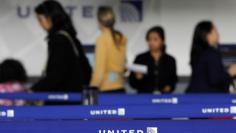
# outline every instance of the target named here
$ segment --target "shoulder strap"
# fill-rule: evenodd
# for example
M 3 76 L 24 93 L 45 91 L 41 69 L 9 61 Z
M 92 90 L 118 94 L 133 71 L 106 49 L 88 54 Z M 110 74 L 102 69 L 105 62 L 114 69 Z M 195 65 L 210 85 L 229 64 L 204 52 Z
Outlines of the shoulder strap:
M 71 43 L 73 50 L 77 57 L 79 57 L 79 52 L 76 46 L 76 44 L 68 32 L 62 30 L 57 33 L 60 34 L 66 37 Z

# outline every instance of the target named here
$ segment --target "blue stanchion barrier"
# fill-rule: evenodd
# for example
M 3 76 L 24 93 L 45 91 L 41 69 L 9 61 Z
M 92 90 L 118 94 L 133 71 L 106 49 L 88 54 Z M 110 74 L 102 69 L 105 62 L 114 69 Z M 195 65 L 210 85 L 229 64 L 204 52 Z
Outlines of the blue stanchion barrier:
M 81 94 L 79 93 L 4 93 L 0 94 L 0 99 L 4 99 L 17 100 L 35 100 L 52 101 L 68 101 L 72 102 L 81 101 L 82 97 L 81 99 Z
M 187 94 L 163 95 L 141 94 L 136 95 L 114 94 L 99 94 L 97 99 L 99 105 L 142 105 L 163 104 L 214 104 L 236 104 L 236 95 L 218 94 Z M 82 97 L 81 94 L 77 93 L 13 93 L 11 94 L 0 94 L 0 99 L 11 99 L 16 100 L 14 99 L 33 100 L 55 101 L 66 101 L 70 102 L 73 101 L 81 101 Z
M 196 120 L 194 121 L 22 121 L 10 121 L 0 122 L 0 131 L 6 133 L 64 133 L 235 133 L 236 129 L 236 121 L 204 121 Z
M 101 94 L 103 95 L 99 95 L 98 100 L 99 105 L 140 105 L 163 104 L 210 104 L 216 104 L 214 103 L 221 104 L 236 104 L 236 95 L 218 94 L 184 94 L 164 95 L 153 95 L 149 94 L 133 95 L 112 94 Z
M 169 118 L 181 118 L 185 117 L 192 118 L 198 118 L 221 117 L 236 117 L 236 105 L 224 105 L 226 104 L 210 105 L 212 104 L 206 105 L 195 104 L 193 105 L 137 105 L 115 106 L 61 106 L 63 107 L 56 106 L 52 106 L 34 107 L 30 106 L 22 107 L 0 107 L 0 119 L 4 120 L 5 119 L 89 119 L 112 118 L 118 118 L 118 119 L 122 118 L 133 119 L 138 118 L 136 119 Z

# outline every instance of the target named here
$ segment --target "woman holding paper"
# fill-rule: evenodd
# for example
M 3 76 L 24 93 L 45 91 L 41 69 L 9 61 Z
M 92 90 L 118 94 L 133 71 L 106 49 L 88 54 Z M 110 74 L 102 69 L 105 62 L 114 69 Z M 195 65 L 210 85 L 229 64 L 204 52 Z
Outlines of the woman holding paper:
M 147 32 L 146 39 L 148 43 L 149 49 L 150 50 L 137 56 L 134 62 L 134 65 L 139 68 L 140 71 L 133 71 L 130 76 L 129 80 L 132 87 L 136 89 L 140 93 L 152 93 L 156 91 L 158 91 L 161 93 L 170 93 L 174 91 L 177 80 L 176 67 L 176 62 L 174 58 L 166 53 L 165 48 L 166 48 L 165 43 L 165 36 L 164 29 L 161 27 L 157 26 L 152 28 Z M 144 71 L 146 66 L 147 72 Z
M 96 43 L 95 56 L 95 66 L 92 78 L 91 85 L 93 87 L 100 88 L 98 89 L 102 92 L 124 92 L 124 74 L 125 70 L 126 54 L 126 37 L 120 32 L 114 29 L 115 23 L 115 15 L 111 7 L 100 7 L 97 14 L 99 25 L 101 30 L 101 34 L 97 39 Z

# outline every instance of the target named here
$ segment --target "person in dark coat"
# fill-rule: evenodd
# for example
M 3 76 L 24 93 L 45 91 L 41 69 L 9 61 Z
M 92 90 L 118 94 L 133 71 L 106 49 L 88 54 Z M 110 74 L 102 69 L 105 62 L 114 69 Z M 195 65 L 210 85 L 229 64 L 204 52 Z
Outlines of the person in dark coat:
M 138 72 L 132 72 L 129 78 L 130 85 L 134 88 L 140 93 L 153 93 L 154 91 L 158 91 L 162 93 L 170 93 L 174 91 L 178 79 L 177 77 L 176 62 L 174 58 L 166 53 L 165 48 L 166 48 L 165 43 L 165 36 L 164 29 L 161 27 L 153 27 L 147 32 L 146 39 L 149 45 L 149 51 L 148 51 L 137 56 L 134 62 L 134 64 L 144 65 L 148 68 L 148 72 L 146 74 Z
M 236 65 L 233 65 L 229 66 L 228 70 L 224 67 L 220 51 L 216 48 L 219 42 L 219 36 L 217 30 L 217 29 L 213 23 L 209 21 L 204 21 L 202 22 L 201 22 L 196 26 L 194 35 L 193 40 L 191 54 L 191 60 L 190 62 L 192 70 L 192 73 L 189 86 L 187 90 L 188 93 L 228 93 L 229 91 L 229 87 L 231 80 L 232 77 L 236 75 Z
M 81 92 L 83 87 L 89 84 L 91 75 L 91 68 L 87 59 L 85 55 L 84 51 L 80 42 L 76 37 L 76 32 L 73 26 L 70 18 L 68 14 L 64 10 L 62 6 L 58 2 L 54 1 L 46 1 L 36 7 L 35 11 L 37 15 L 39 22 L 43 28 L 48 34 L 47 38 L 48 44 L 48 59 L 45 74 L 34 86 L 33 84 L 32 90 L 38 92 Z

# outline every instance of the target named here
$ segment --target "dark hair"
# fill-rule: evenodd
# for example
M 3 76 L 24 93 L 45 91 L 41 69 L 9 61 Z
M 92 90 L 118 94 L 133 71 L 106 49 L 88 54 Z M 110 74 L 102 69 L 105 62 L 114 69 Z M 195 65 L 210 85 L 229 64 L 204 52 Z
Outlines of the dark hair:
M 27 81 L 27 77 L 26 70 L 25 71 L 24 67 L 21 62 L 18 61 L 13 59 L 8 59 L 4 61 L 0 64 L 0 83 L 11 82 L 25 82 Z
M 148 42 L 151 33 L 157 33 L 162 40 L 163 41 L 165 41 L 165 33 L 164 29 L 160 26 L 154 26 L 156 27 L 152 27 L 151 30 L 150 28 L 146 34 L 146 39 Z M 163 44 L 162 47 L 162 52 L 165 52 L 166 50 L 166 44 Z
M 122 33 L 116 30 L 115 31 L 114 25 L 115 27 L 115 23 L 116 21 L 114 12 L 112 8 L 107 6 L 103 6 L 99 7 L 97 14 L 97 18 L 100 23 L 104 26 L 110 29 L 112 33 L 113 39 L 115 43 L 117 46 L 121 43 L 122 37 L 123 36 Z M 117 39 L 117 35 L 119 36 Z
M 52 0 L 49 0 L 45 1 L 36 7 L 35 10 L 36 14 L 40 14 L 50 18 L 52 21 L 52 28 L 49 32 L 49 36 L 60 30 L 65 30 L 72 36 L 76 36 L 76 31 L 73 25 L 70 17 L 66 12 L 60 3 L 56 1 Z
M 198 23 L 195 29 L 193 37 L 191 52 L 191 59 L 190 63 L 192 67 L 198 60 L 201 55 L 206 49 L 210 48 L 210 46 L 207 39 L 207 35 L 211 32 L 214 27 L 213 23 L 210 21 L 203 21 L 199 23 Z

